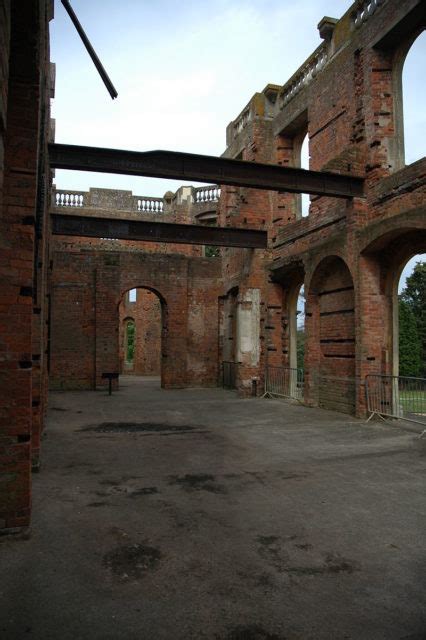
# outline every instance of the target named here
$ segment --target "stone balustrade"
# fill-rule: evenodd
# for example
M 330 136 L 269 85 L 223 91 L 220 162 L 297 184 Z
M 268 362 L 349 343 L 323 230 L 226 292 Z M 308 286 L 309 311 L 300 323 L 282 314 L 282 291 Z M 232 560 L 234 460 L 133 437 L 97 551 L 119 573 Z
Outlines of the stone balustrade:
M 328 59 L 327 47 L 326 43 L 322 43 L 305 62 L 282 88 L 279 100 L 280 108 L 283 108 L 286 104 L 315 78 L 325 65 Z
M 141 212 L 154 213 L 163 213 L 164 209 L 164 200 L 161 198 L 150 198 L 145 196 L 141 197 L 136 196 L 137 200 L 137 210 Z
M 356 29 L 362 26 L 362 24 L 366 22 L 387 0 L 360 0 L 356 4 L 352 13 L 352 24 Z
M 54 193 L 54 205 L 57 207 L 83 207 L 85 203 L 85 196 L 87 196 L 87 192 L 73 192 L 60 190 L 56 190 Z
M 193 198 L 195 203 L 218 202 L 220 196 L 221 190 L 219 186 L 215 185 L 208 185 L 210 186 L 194 188 L 193 193 Z
M 166 198 L 133 195 L 131 191 L 102 189 L 93 188 L 88 191 L 54 190 L 52 198 L 53 206 L 57 208 L 73 208 L 100 209 L 137 212 L 151 214 L 164 214 L 173 201 L 180 203 L 179 195 L 188 192 L 185 197 L 191 202 L 198 205 L 213 203 L 217 203 L 220 197 L 221 189 L 217 184 L 199 187 L 181 187 L 174 195 L 166 194 Z
M 234 137 L 238 135 L 246 126 L 250 120 L 250 107 L 246 108 L 234 122 L 233 124 L 234 132 Z

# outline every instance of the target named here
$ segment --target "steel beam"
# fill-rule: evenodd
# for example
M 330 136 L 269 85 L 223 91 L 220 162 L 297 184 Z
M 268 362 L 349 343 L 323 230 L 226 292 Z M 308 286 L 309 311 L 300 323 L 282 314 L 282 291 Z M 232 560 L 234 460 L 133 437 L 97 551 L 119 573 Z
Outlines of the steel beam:
M 102 79 L 112 99 L 115 99 L 118 95 L 116 90 L 96 53 L 75 13 L 68 0 L 61 0 L 64 7 L 72 21 L 83 43 Z
M 75 236 L 125 240 L 208 245 L 247 248 L 267 248 L 267 231 L 237 228 L 223 228 L 194 225 L 164 223 L 141 220 L 108 218 L 52 213 L 51 217 L 52 221 L 52 233 L 58 235 Z
M 248 187 L 286 192 L 305 193 L 347 198 L 364 196 L 364 180 L 358 177 L 257 163 L 211 156 L 161 150 L 144 152 L 60 144 L 49 144 L 50 164 L 52 168 L 86 171 L 91 171 L 187 180 Z

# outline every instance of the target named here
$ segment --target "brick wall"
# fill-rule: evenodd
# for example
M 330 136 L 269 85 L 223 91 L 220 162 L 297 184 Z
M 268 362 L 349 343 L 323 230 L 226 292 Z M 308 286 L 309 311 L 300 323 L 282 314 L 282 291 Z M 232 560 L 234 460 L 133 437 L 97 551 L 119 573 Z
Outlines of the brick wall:
M 27 0 L 20 3 L 0 2 L 0 72 L 1 76 L 0 113 L 0 182 L 2 186 L 0 206 L 0 275 L 1 283 L 0 306 L 0 386 L 2 390 L 0 401 L 0 529 L 11 531 L 29 524 L 31 499 L 31 459 L 37 467 L 40 434 L 42 429 L 46 398 L 46 364 L 45 359 L 46 339 L 45 322 L 48 226 L 47 205 L 42 196 L 49 187 L 49 174 L 46 167 L 46 138 L 42 132 L 49 119 L 49 109 L 46 77 L 49 70 L 47 39 L 48 22 L 51 16 L 51 3 L 43 1 L 31 2 Z
M 119 370 L 120 349 L 119 344 L 119 304 L 127 290 L 142 286 L 154 292 L 162 300 L 162 328 L 161 373 L 162 386 L 166 388 L 217 384 L 217 359 L 216 355 L 219 283 L 219 264 L 215 259 L 191 258 L 178 254 L 166 256 L 152 253 L 120 251 L 96 251 L 92 248 L 84 250 L 80 244 L 71 252 L 57 247 L 53 254 L 52 297 L 51 372 L 50 380 L 53 388 L 94 388 L 106 383 L 100 378 L 103 372 Z

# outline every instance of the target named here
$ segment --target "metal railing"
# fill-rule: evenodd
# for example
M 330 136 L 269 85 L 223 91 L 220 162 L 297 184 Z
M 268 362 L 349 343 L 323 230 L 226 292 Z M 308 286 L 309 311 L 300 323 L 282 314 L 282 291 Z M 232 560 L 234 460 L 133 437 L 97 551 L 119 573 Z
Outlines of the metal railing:
M 275 396 L 294 399 L 299 401 L 303 401 L 304 391 L 304 373 L 302 369 L 286 367 L 271 366 L 267 366 L 265 373 L 265 390 L 264 397 L 275 397 Z
M 375 375 L 366 375 L 365 384 L 367 405 L 367 409 L 370 415 L 369 420 L 375 415 L 402 419 L 421 424 L 426 424 L 426 379 L 422 378 Z
M 222 384 L 223 388 L 232 389 L 236 389 L 236 383 L 237 369 L 238 363 L 233 362 L 229 361 L 222 361 Z

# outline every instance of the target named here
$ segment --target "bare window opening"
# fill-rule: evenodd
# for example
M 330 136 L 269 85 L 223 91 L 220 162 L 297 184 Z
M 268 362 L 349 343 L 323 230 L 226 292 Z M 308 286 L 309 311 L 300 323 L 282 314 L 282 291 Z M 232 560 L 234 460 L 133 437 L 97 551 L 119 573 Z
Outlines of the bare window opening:
M 426 66 L 426 34 L 424 31 L 414 42 L 409 50 L 404 62 L 402 73 L 403 115 L 404 141 L 405 164 L 410 164 L 418 160 L 424 156 L 424 147 L 426 127 L 426 110 L 424 106 L 426 102 L 426 84 L 420 80 Z
M 300 155 L 300 164 L 301 168 L 309 170 L 309 139 L 307 133 L 304 138 L 301 146 Z M 306 217 L 309 215 L 310 199 L 309 194 L 302 193 L 300 207 L 301 217 Z
M 133 289 L 128 292 L 128 299 L 130 303 L 135 303 L 137 300 L 137 289 Z

